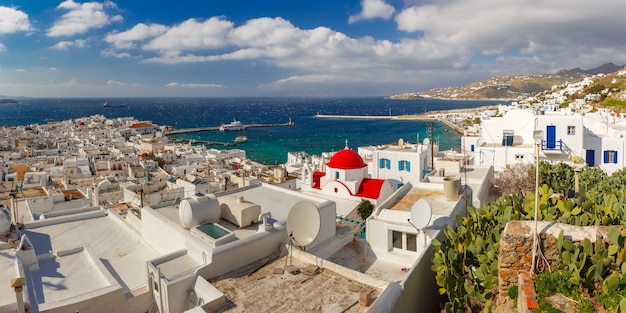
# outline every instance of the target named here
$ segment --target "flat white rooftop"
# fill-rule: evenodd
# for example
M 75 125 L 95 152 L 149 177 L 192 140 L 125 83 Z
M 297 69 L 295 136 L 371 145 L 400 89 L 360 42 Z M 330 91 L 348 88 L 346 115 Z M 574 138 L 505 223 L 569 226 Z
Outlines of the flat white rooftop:
M 37 255 L 54 254 L 58 256 L 58 252 L 76 249 L 78 247 L 89 246 L 94 256 L 119 284 L 125 293 L 136 291 L 147 286 L 146 262 L 159 256 L 157 252 L 144 242 L 140 235 L 124 225 L 122 220 L 116 220 L 118 216 L 110 213 L 106 216 L 62 223 L 22 230 L 22 234 L 26 234 L 32 243 Z M 70 298 L 84 293 L 86 289 L 98 286 L 86 286 L 90 284 L 98 284 L 98 279 L 90 281 L 89 277 L 96 274 L 90 272 L 98 266 L 82 260 L 84 253 L 76 253 L 41 262 L 39 273 L 32 272 L 33 279 L 41 278 L 41 282 L 38 286 L 35 280 L 34 289 L 40 288 L 42 293 L 46 296 L 46 300 L 60 298 Z M 54 279 L 60 276 L 64 279 Z

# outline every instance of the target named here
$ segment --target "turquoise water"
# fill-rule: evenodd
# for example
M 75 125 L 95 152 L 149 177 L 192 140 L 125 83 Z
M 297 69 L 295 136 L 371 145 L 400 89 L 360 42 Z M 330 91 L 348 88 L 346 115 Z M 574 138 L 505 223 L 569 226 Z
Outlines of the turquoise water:
M 201 231 L 205 234 L 215 239 L 218 239 L 225 236 L 229 234 L 229 232 L 218 226 L 213 223 L 206 223 L 199 226 L 197 226 L 197 229 Z
M 237 119 L 244 124 L 263 123 L 286 123 L 290 119 L 296 124 L 291 127 L 252 128 L 244 131 L 249 141 L 232 146 L 247 151 L 248 158 L 258 162 L 270 165 L 284 163 L 287 158 L 287 152 L 302 151 L 313 154 L 344 149 L 346 139 L 353 150 L 360 146 L 390 144 L 401 138 L 409 143 L 429 137 L 429 121 L 355 120 L 317 119 L 314 114 L 351 115 L 395 115 L 418 114 L 434 110 L 466 108 L 495 104 L 499 102 L 471 101 L 450 101 L 426 99 L 414 100 L 392 100 L 380 98 L 130 98 L 90 99 L 19 99 L 17 104 L 0 104 L 0 126 L 15 125 L 41 124 L 50 121 L 66 120 L 99 114 L 109 118 L 133 116 L 140 120 L 148 120 L 159 125 L 169 125 L 177 128 L 216 126 Z M 435 122 L 434 134 L 435 142 L 440 145 L 440 150 L 460 149 L 460 136 L 444 125 Z M 226 132 L 213 131 L 180 135 L 179 138 L 211 141 L 232 142 L 240 132 Z M 124 104 L 126 107 L 108 108 L 101 107 L 105 101 L 112 105 Z M 233 147 L 212 146 L 218 149 L 229 149 Z

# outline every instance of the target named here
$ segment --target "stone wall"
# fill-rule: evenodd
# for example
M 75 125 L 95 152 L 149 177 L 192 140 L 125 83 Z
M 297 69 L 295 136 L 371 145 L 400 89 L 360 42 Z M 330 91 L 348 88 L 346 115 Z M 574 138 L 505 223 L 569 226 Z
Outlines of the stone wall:
M 509 288 L 517 284 L 519 271 L 523 271 L 530 272 L 532 264 L 532 234 L 535 223 L 534 221 L 510 221 L 505 227 L 500 240 L 498 263 L 499 275 L 499 286 L 498 290 L 500 300 L 507 296 Z M 537 268 L 540 270 L 548 270 L 548 263 L 551 268 L 557 267 L 560 262 L 560 251 L 558 251 L 558 239 L 559 233 L 563 230 L 565 239 L 569 239 L 575 244 L 587 238 L 592 242 L 596 242 L 596 238 L 608 238 L 608 226 L 588 226 L 582 227 L 556 223 L 552 222 L 538 222 L 537 224 L 540 241 L 540 246 L 543 259 L 538 252 Z

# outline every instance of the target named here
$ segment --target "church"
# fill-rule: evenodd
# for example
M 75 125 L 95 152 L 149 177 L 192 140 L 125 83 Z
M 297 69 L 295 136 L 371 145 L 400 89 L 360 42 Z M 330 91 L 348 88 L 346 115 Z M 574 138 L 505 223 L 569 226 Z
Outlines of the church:
M 309 164 L 304 164 L 302 171 L 302 182 L 301 187 L 303 191 L 320 194 L 348 200 L 357 200 L 364 199 L 368 200 L 375 205 L 387 199 L 391 194 L 397 190 L 397 185 L 390 180 L 370 178 L 368 174 L 368 166 L 360 155 L 356 152 L 348 147 L 346 142 L 346 147 L 333 155 L 328 162 L 319 169 Z

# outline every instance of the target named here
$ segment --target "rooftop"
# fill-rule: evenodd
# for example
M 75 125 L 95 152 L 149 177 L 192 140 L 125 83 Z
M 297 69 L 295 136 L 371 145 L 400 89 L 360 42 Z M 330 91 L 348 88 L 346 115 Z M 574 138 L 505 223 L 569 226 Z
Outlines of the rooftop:
M 98 272 L 96 264 L 92 262 L 80 261 L 84 254 L 67 254 L 74 256 L 59 257 L 59 252 L 72 250 L 78 247 L 89 246 L 93 252 L 96 263 L 100 262 L 122 287 L 125 293 L 144 288 L 147 284 L 147 277 L 145 273 L 145 262 L 156 257 L 158 253 L 145 243 L 139 234 L 124 226 L 123 221 L 115 214 L 110 213 L 105 216 L 29 228 L 22 231 L 31 241 L 37 255 L 55 254 L 58 258 L 46 261 L 40 266 L 39 275 L 56 282 L 54 284 L 44 283 L 34 285 L 42 288 L 40 292 L 46 295 L 46 299 L 53 299 L 58 297 L 69 298 L 83 294 L 92 282 L 85 278 L 84 272 Z M 52 278 L 60 275 L 65 278 L 57 281 Z M 28 290 L 32 297 L 34 290 Z
M 324 267 L 315 272 L 316 265 L 303 261 L 296 257 L 292 259 L 287 256 L 276 258 L 276 254 L 229 273 L 209 281 L 227 297 L 227 305 L 217 312 L 363 312 L 368 308 L 362 306 L 358 303 L 361 290 L 370 291 L 371 299 L 370 304 L 380 293 L 380 289 L 369 287 L 355 282 Z M 286 271 L 274 274 L 274 270 L 282 271 L 289 262 L 299 270 L 293 275 Z

